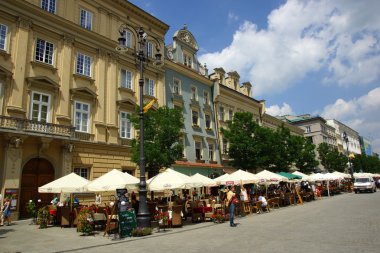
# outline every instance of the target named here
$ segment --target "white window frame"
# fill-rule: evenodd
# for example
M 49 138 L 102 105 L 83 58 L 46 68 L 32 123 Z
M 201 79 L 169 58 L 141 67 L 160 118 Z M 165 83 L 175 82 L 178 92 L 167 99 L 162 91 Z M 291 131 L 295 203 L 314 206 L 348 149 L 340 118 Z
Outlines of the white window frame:
M 207 114 L 205 114 L 205 123 L 206 129 L 211 129 L 212 127 L 211 115 Z M 207 126 L 207 117 L 209 117 L 209 126 Z
M 214 152 L 215 154 L 214 149 L 214 144 L 212 143 L 208 143 L 208 149 L 209 161 L 214 161 L 214 154 L 215 156 Z
M 121 69 L 120 72 L 120 87 L 121 87 L 133 90 L 133 72 L 127 69 Z
M 206 105 L 210 105 L 210 101 L 209 94 L 207 91 L 204 91 L 204 104 Z
M 148 58 L 153 58 L 154 53 L 153 49 L 154 51 L 153 43 L 149 41 L 147 41 L 146 44 L 146 51 Z
M 54 14 L 56 13 L 56 0 L 41 0 L 41 8 L 44 10 Z
M 75 101 L 74 106 L 74 121 L 75 131 L 87 133 L 91 132 L 90 131 L 90 120 L 91 106 L 90 104 L 79 101 Z M 87 115 L 87 119 L 86 124 L 83 124 L 84 121 L 83 118 L 84 115 Z M 77 109 L 77 104 L 81 104 L 81 108 Z M 84 105 L 86 105 L 88 109 L 87 111 L 84 109 L 83 108 Z M 80 113 L 80 117 L 78 120 L 78 116 L 77 113 Z
M 180 95 L 181 93 L 181 81 L 178 79 L 174 79 L 173 82 L 173 94 L 175 94 Z
M 191 121 L 193 126 L 199 126 L 199 112 L 196 110 L 192 109 L 191 112 Z M 196 121 L 198 122 L 194 123 L 194 113 L 198 114 L 196 115 L 197 119 Z
M 132 44 L 133 40 L 132 41 L 133 37 L 133 33 L 129 30 L 124 30 L 123 36 L 125 39 L 125 43 L 124 45 L 129 48 L 132 48 L 133 42 Z
M 91 11 L 81 8 L 80 11 L 80 26 L 88 30 L 92 30 L 93 17 L 93 13 Z
M 305 129 L 305 133 L 310 133 L 311 131 L 311 126 L 306 126 Z
M 82 53 L 78 52 L 77 54 L 76 61 L 76 73 L 84 76 L 91 77 L 92 75 L 92 57 Z
M 222 106 L 220 106 L 219 109 L 219 115 L 220 121 L 224 121 L 225 117 L 224 107 Z
M 0 23 L 0 50 L 7 51 L 8 37 L 8 32 L 9 30 L 7 25 Z
M 197 140 L 195 140 L 194 143 L 195 158 L 196 160 L 202 160 L 203 157 L 202 150 L 203 152 L 202 147 L 202 142 Z M 198 159 L 197 154 L 197 144 L 199 144 L 199 151 L 200 149 L 199 159 Z
M 190 68 L 194 67 L 193 66 L 193 60 L 192 56 L 188 55 L 190 54 L 184 53 L 183 54 L 184 65 Z
M 193 86 L 192 85 L 190 89 L 191 91 L 191 100 L 197 101 L 198 99 L 198 92 L 197 87 Z
M 150 96 L 155 97 L 156 90 L 155 87 L 155 81 L 153 79 L 147 78 L 145 80 L 146 90 L 146 94 Z
M 52 43 L 43 39 L 37 38 L 35 48 L 35 61 L 44 63 L 49 65 L 53 65 L 54 63 L 54 54 L 55 48 L 54 43 Z
M 119 115 L 120 119 L 119 124 L 120 134 L 120 138 L 127 139 L 132 139 L 133 137 L 133 128 L 132 123 L 128 117 L 129 115 L 130 117 L 131 113 L 123 111 L 120 111 Z
M 90 176 L 90 168 L 86 167 L 75 167 L 73 170 L 74 173 L 88 180 L 91 178 L 89 178 Z
M 32 94 L 31 98 L 30 113 L 30 119 L 39 122 L 44 122 L 49 123 L 50 121 L 51 100 L 51 96 L 49 94 L 33 91 Z M 33 116 L 33 111 L 34 105 L 37 105 L 38 107 L 38 114 L 37 119 L 34 119 Z M 42 120 L 42 110 L 41 110 L 43 106 L 46 106 L 47 109 L 46 114 L 46 119 L 44 119 L 45 121 Z M 48 98 L 48 102 L 43 102 L 42 100 L 43 96 L 49 97 Z M 41 97 L 40 98 L 39 100 L 34 100 L 34 95 L 37 94 Z

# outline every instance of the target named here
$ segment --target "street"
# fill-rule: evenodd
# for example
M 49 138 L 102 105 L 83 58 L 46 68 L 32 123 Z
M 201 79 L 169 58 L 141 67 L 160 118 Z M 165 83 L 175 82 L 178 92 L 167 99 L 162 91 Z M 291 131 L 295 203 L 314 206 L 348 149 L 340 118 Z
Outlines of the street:
M 170 228 L 167 232 L 157 233 L 147 237 L 116 240 L 100 235 L 83 237 L 73 229 L 65 228 L 51 228 L 40 230 L 35 225 L 28 225 L 26 221 L 16 222 L 14 226 L 0 228 L 0 253 L 31 252 L 125 252 L 131 253 L 136 252 L 204 252 L 208 251 L 217 252 L 294 252 L 332 252 L 336 253 L 365 252 L 379 252 L 380 246 L 379 234 L 380 230 L 380 192 L 372 194 L 344 194 L 307 203 L 303 205 L 293 206 L 276 209 L 269 213 L 249 215 L 235 220 L 239 225 L 233 228 L 229 227 L 229 223 L 215 224 L 209 222 L 187 226 L 183 228 Z

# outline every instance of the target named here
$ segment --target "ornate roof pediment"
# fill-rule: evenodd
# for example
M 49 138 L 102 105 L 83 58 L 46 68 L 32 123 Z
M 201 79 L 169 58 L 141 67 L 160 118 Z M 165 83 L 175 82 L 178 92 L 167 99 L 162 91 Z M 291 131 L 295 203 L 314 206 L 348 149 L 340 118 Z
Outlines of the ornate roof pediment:
M 186 25 L 181 29 L 179 30 L 174 34 L 173 39 L 177 39 L 192 48 L 196 51 L 198 51 L 198 45 L 196 40 L 192 34 L 192 33 L 187 30 L 187 26 Z
M 29 87 L 36 85 L 41 87 L 51 89 L 55 91 L 58 91 L 60 87 L 59 83 L 46 76 L 38 76 L 34 77 L 27 77 L 26 79 Z

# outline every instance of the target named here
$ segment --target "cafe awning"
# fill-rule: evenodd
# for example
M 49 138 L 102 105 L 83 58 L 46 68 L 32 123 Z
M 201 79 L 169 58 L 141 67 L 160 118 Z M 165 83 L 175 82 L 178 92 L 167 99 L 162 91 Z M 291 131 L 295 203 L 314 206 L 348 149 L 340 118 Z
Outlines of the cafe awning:
M 287 178 L 290 180 L 298 179 L 302 179 L 302 177 L 298 175 L 293 174 L 285 172 L 279 172 L 278 174 Z

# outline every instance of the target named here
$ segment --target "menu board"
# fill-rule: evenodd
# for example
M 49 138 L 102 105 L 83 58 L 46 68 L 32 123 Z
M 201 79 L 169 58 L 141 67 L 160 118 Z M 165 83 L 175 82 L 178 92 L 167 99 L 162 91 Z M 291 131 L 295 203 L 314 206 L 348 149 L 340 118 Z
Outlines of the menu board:
M 120 233 L 120 237 L 124 237 L 129 236 L 130 238 L 133 228 L 134 230 L 137 226 L 137 222 L 135 213 L 134 209 L 129 209 L 131 210 L 123 211 L 122 211 L 118 213 L 119 221 Z
M 5 189 L 4 199 L 8 198 L 9 200 L 10 198 L 10 210 L 17 210 L 18 191 L 18 189 Z

